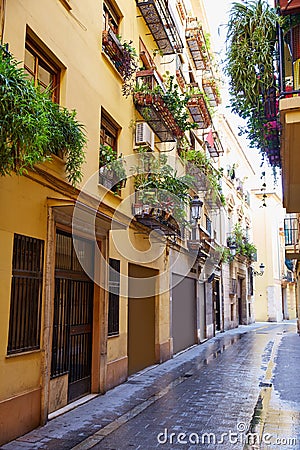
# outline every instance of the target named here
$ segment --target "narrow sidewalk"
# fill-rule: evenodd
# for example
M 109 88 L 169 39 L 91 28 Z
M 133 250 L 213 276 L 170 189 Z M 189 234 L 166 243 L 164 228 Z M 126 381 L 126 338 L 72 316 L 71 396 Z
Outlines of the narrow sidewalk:
M 190 349 L 159 365 L 151 367 L 130 377 L 128 381 L 114 388 L 103 395 L 99 395 L 85 403 L 51 420 L 45 426 L 40 427 L 13 441 L 1 447 L 1 449 L 10 450 L 26 449 L 31 450 L 39 449 L 56 450 L 66 450 L 75 447 L 83 449 L 79 444 L 98 431 L 119 426 L 119 422 L 123 423 L 134 417 L 165 394 L 174 386 L 180 383 L 190 376 L 191 371 L 198 370 L 215 358 L 232 345 L 244 334 L 273 324 L 269 323 L 257 323 L 246 326 L 239 326 L 238 328 L 221 333 L 202 344 L 194 346 Z M 92 443 L 87 448 L 92 448 Z

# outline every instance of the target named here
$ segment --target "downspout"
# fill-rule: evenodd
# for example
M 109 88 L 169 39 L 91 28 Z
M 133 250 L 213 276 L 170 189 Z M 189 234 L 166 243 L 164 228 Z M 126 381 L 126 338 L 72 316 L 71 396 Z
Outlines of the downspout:
M 53 261 L 55 261 L 55 225 L 53 211 L 53 207 L 48 207 L 47 239 L 46 242 L 46 263 L 45 272 L 44 303 L 43 302 L 44 309 L 42 335 L 42 350 L 41 373 L 41 413 L 40 424 L 43 425 L 47 422 L 49 409 L 50 384 L 51 366 L 52 329 L 53 317 L 53 309 L 54 287 L 53 283 L 54 277 L 54 266 Z

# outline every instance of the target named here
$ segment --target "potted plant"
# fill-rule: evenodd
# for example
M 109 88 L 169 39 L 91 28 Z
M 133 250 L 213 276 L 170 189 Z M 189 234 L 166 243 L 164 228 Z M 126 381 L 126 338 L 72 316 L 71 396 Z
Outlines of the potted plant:
M 131 169 L 135 184 L 137 202 L 143 204 L 143 212 L 151 215 L 155 218 L 168 223 L 174 219 L 180 226 L 184 226 L 188 224 L 186 217 L 186 208 L 189 204 L 190 198 L 189 192 L 193 181 L 192 177 L 188 175 L 178 176 L 175 169 L 167 163 L 167 158 L 164 154 L 157 158 L 154 155 L 141 152 L 141 156 L 137 165 Z M 144 172 L 145 159 L 148 159 L 147 164 L 147 172 Z
M 76 119 L 76 112 L 61 107 L 50 99 L 50 90 L 43 91 L 33 85 L 22 67 L 18 67 L 18 63 L 4 47 L 0 47 L 0 75 L 1 79 L 0 88 L 1 109 L 0 120 L 1 135 L 0 152 L 0 175 L 4 176 L 13 172 L 19 175 L 26 173 L 37 164 L 51 160 L 52 155 L 57 155 L 61 151 L 65 159 L 67 179 L 74 187 L 82 178 L 81 168 L 85 158 L 84 148 L 86 144 L 86 139 L 83 127 Z
M 122 154 L 118 156 L 116 152 L 112 148 L 112 147 L 106 144 L 100 144 L 99 155 L 99 180 L 101 184 L 103 184 L 110 189 L 117 192 L 121 189 L 125 187 L 127 178 L 126 175 L 126 171 L 124 167 L 124 162 L 122 158 Z

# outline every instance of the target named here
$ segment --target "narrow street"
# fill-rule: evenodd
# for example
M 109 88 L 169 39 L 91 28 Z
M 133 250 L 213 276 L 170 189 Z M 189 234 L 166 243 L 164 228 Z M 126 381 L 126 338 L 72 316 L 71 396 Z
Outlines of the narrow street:
M 300 383 L 297 366 L 300 355 L 300 341 L 294 322 L 279 324 L 260 323 L 219 334 L 216 338 L 181 354 L 172 360 L 131 377 L 128 382 L 51 421 L 45 426 L 0 448 L 7 450 L 30 449 L 102 449 L 119 450 L 132 448 L 146 450 L 155 448 L 174 449 L 180 448 L 231 449 L 300 449 Z

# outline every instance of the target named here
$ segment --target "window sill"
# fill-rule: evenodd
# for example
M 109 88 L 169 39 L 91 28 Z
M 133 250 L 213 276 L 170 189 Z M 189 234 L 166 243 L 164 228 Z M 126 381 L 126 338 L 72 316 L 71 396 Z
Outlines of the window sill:
M 15 353 L 7 355 L 4 357 L 7 359 L 23 356 L 29 355 L 37 353 L 41 353 L 41 349 L 38 349 L 34 350 L 30 350 L 22 352 Z
M 108 337 L 108 339 L 116 338 L 120 337 L 120 333 L 112 335 L 110 335 L 106 336 Z
M 60 0 L 60 1 L 65 8 L 66 8 L 69 12 L 72 8 L 68 0 Z

